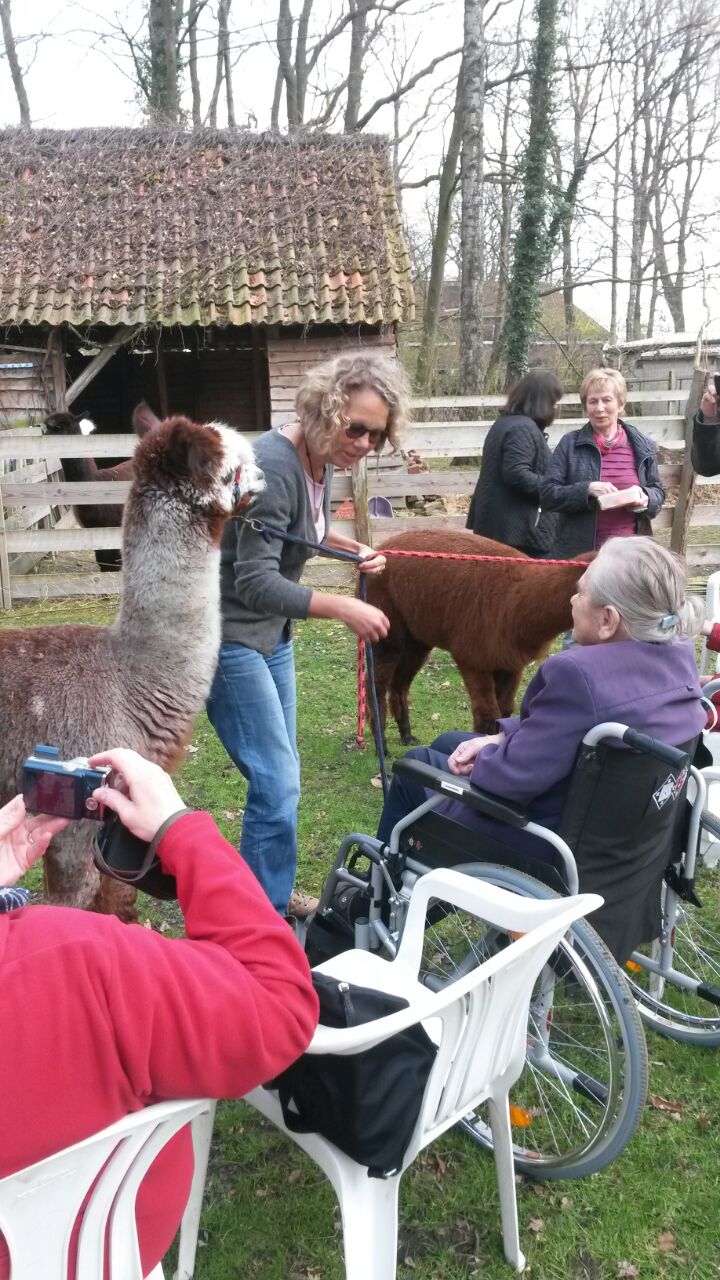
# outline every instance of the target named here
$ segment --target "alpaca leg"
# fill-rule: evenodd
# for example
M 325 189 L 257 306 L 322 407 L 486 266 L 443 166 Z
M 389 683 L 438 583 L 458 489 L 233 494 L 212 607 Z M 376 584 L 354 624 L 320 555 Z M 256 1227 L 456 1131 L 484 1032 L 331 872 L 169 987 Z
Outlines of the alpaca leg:
M 428 658 L 430 649 L 408 638 L 405 649 L 401 654 L 390 683 L 390 708 L 399 730 L 401 740 L 405 746 L 418 745 L 418 740 L 411 733 L 409 714 L 409 691 L 413 680 Z
M 500 715 L 500 710 L 496 696 L 493 674 L 487 671 L 471 670 L 457 662 L 458 666 L 470 699 L 473 717 L 473 726 L 476 733 L 496 733 L 496 722 Z
M 101 875 L 98 890 L 90 906 L 91 910 L 103 914 L 113 915 L 126 923 L 135 923 L 139 920 L 136 907 L 137 890 L 131 885 L 126 884 L 106 875 Z
M 45 856 L 43 864 L 46 897 L 51 903 L 88 909 L 91 905 L 99 889 L 100 874 L 94 864 L 90 847 L 91 834 L 84 830 L 90 823 L 71 825 L 53 839 Z
M 516 671 L 494 671 L 494 679 L 496 698 L 502 717 L 513 716 L 516 696 L 522 675 L 522 670 Z

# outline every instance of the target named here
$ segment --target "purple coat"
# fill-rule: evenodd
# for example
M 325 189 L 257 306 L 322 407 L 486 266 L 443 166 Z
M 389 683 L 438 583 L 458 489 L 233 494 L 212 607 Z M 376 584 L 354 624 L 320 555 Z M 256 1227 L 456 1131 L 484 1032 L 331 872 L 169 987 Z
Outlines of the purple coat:
M 621 722 L 677 747 L 699 735 L 705 724 L 693 644 L 685 640 L 658 644 L 627 640 L 595 645 L 576 646 L 547 658 L 531 681 L 522 700 L 520 715 L 498 721 L 506 736 L 500 744 L 489 744 L 476 759 L 471 776 L 472 782 L 493 794 L 525 806 L 533 819 L 553 829 L 558 827 L 578 747 L 586 731 L 604 721 Z M 448 801 L 440 810 L 465 825 L 498 836 L 507 844 L 538 851 L 535 838 L 488 820 L 457 801 Z

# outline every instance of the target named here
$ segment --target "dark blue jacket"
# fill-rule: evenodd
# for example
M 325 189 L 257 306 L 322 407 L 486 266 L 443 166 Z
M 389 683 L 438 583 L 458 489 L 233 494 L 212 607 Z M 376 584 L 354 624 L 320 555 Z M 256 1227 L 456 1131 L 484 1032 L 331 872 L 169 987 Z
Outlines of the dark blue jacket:
M 594 548 L 598 509 L 596 500 L 588 495 L 588 484 L 601 479 L 601 456 L 589 421 L 584 427 L 563 436 L 555 450 L 541 487 L 541 502 L 543 509 L 560 512 L 553 554 L 560 558 L 571 557 Z M 648 495 L 649 502 L 646 510 L 636 515 L 636 533 L 651 534 L 650 521 L 662 507 L 666 494 L 659 477 L 655 444 L 631 424 L 621 421 L 634 455 L 639 483 Z

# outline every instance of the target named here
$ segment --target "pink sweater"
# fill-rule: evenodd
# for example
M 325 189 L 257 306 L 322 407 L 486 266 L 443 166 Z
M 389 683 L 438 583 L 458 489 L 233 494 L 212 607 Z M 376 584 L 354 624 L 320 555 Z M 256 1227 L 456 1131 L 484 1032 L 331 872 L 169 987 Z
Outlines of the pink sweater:
M 142 926 L 122 924 L 113 917 L 57 907 L 31 906 L 0 916 L 0 1025 L 3 1029 L 0 1087 L 3 1102 L 0 1178 L 94 1133 L 131 1112 L 158 1101 L 194 1097 L 239 1097 L 285 1068 L 306 1049 L 317 1021 L 317 1004 L 306 958 L 285 921 L 277 914 L 253 875 L 207 814 L 195 813 L 179 818 L 163 836 L 158 850 L 164 869 L 176 876 L 186 929 L 185 939 L 170 940 Z M 150 1169 L 138 1196 L 138 1221 L 144 1275 L 156 1266 L 173 1240 L 187 1197 L 192 1170 L 192 1144 L 187 1129 L 172 1141 Z M 0 1280 L 8 1276 L 7 1252 L 0 1237 Z
M 610 449 L 606 448 L 601 440 L 596 436 L 601 454 L 601 481 L 613 483 L 618 490 L 628 488 L 639 483 L 634 455 L 626 434 L 621 427 L 622 439 Z M 634 536 L 636 531 L 636 517 L 629 507 L 612 508 L 598 511 L 596 530 L 595 546 L 597 550 L 611 537 L 625 537 Z

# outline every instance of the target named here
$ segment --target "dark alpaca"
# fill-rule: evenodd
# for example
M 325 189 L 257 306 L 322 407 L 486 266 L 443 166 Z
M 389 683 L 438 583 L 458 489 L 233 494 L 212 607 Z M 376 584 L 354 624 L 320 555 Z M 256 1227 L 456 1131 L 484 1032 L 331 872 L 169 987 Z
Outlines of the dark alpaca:
M 132 481 L 134 473 L 134 463 L 132 458 L 113 466 L 98 468 L 93 458 L 60 458 L 65 479 L 70 482 L 101 482 Z M 79 524 L 84 528 L 121 528 L 123 506 L 94 504 L 73 506 L 73 512 Z M 96 428 L 88 417 L 76 416 L 69 412 L 54 412 L 47 417 L 44 424 L 44 433 L 52 436 L 65 435 L 90 435 Z M 121 554 L 119 550 L 105 549 L 94 551 L 96 561 L 101 571 L 118 571 L 121 567 Z M 153 427 L 154 415 L 143 402 L 135 411 L 133 418 L 133 426 L 138 436 L 142 437 Z
M 584 568 L 579 564 L 544 567 L 514 549 L 468 532 L 438 531 L 412 531 L 391 537 L 379 549 L 508 556 L 508 564 L 398 557 L 390 556 L 384 573 L 367 579 L 367 600 L 385 612 L 391 622 L 389 635 L 375 646 L 375 678 L 382 728 L 385 733 L 387 693 L 403 744 L 414 745 L 409 718 L 409 691 L 412 681 L 436 646 L 449 651 L 461 674 L 471 702 L 474 731 L 495 732 L 497 718 L 513 714 L 516 694 L 525 666 L 546 655 L 554 638 L 572 625 L 570 601 Z
M 196 717 L 206 700 L 215 669 L 220 639 L 219 543 L 225 520 L 239 513 L 263 483 L 249 444 L 240 434 L 218 423 L 200 426 L 178 416 L 159 424 L 139 443 L 123 529 L 123 586 L 118 616 L 111 626 L 60 625 L 0 631 L 0 707 L 3 713 L 0 740 L 0 805 L 19 790 L 22 761 L 38 742 L 57 746 L 65 760 L 120 745 L 131 747 L 168 769 L 181 758 Z M 131 918 L 134 891 L 116 881 L 100 877 L 90 857 L 95 823 L 81 820 L 55 838 L 44 860 L 49 897 L 74 906 L 93 907 Z

